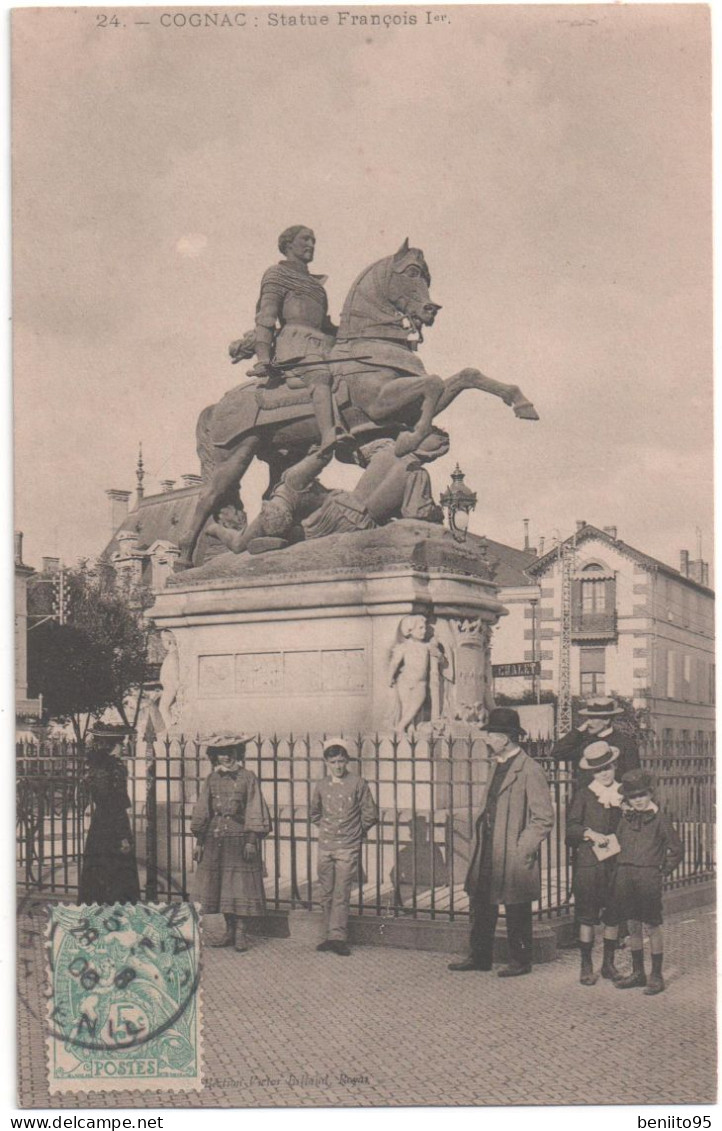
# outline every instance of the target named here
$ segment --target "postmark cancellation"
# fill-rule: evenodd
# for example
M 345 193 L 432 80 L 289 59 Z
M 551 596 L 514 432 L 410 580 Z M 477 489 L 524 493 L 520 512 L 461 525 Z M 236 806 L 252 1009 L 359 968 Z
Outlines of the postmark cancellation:
M 202 1076 L 199 914 L 191 903 L 50 907 L 47 933 L 48 1021 L 47 1048 L 49 1091 L 82 1092 L 132 1090 L 200 1090 Z

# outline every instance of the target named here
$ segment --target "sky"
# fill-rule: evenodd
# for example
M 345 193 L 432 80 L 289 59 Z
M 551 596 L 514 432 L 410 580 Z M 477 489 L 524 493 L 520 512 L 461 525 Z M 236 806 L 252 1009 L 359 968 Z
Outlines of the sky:
M 681 547 L 712 557 L 711 209 L 708 11 L 697 5 L 517 6 L 428 8 L 446 19 L 427 23 L 421 7 L 296 9 L 330 17 L 326 27 L 269 27 L 268 9 L 252 9 L 243 28 L 162 27 L 160 16 L 183 9 L 119 9 L 120 26 L 100 28 L 91 9 L 24 9 L 13 15 L 13 312 L 16 490 L 15 528 L 25 532 L 25 561 L 56 554 L 68 562 L 100 552 L 110 535 L 107 488 L 134 489 L 138 442 L 143 441 L 146 494 L 198 467 L 194 436 L 196 415 L 240 379 L 226 346 L 251 326 L 261 274 L 277 258 L 277 233 L 293 223 L 309 224 L 318 236 L 314 269 L 327 274 L 331 313 L 336 319 L 352 279 L 368 264 L 396 250 L 406 236 L 427 254 L 434 298 L 443 308 L 421 351 L 427 370 L 445 377 L 467 366 L 520 385 L 539 410 L 540 422 L 519 421 L 498 399 L 467 391 L 437 421 L 451 433 L 451 453 L 430 468 L 438 493 L 458 461 L 479 498 L 470 529 L 520 547 L 527 517 L 533 542 L 570 534 L 577 519 L 617 527 L 621 539 L 676 566 Z M 343 10 L 401 17 L 402 26 L 339 25 Z M 266 473 L 260 465 L 243 481 L 246 509 L 255 514 Z M 332 464 L 323 481 L 348 487 L 355 473 Z

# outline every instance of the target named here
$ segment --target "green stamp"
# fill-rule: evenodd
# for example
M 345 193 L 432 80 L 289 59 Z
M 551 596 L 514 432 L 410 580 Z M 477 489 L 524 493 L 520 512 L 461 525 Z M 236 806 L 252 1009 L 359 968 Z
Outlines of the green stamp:
M 201 1089 L 200 943 L 199 916 L 192 903 L 162 905 L 56 906 L 49 908 L 47 954 L 49 967 L 48 1036 L 48 1074 L 50 1091 L 193 1090 Z

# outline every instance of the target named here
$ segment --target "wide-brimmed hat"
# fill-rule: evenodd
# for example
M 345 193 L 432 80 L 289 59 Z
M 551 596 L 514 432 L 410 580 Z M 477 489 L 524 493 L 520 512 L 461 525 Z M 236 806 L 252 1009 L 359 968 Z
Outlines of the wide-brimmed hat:
M 247 743 L 251 740 L 252 736 L 245 734 L 218 734 L 207 738 L 204 742 L 209 756 L 213 755 L 217 756 L 228 753 L 235 750 L 242 754 L 245 750 Z
M 512 708 L 501 707 L 491 709 L 486 723 L 480 727 L 480 731 L 502 733 L 515 738 L 526 736 L 526 732 L 521 726 L 518 712 Z
M 619 715 L 624 713 L 623 708 L 619 707 L 615 699 L 609 697 L 607 698 L 591 698 L 587 700 L 584 707 L 578 711 L 579 716 L 589 718 L 606 718 Z
M 595 772 L 612 766 L 619 757 L 620 750 L 604 741 L 598 741 L 587 745 L 579 762 L 579 769 Z
M 653 777 L 647 772 L 640 769 L 633 769 L 624 774 L 622 778 L 621 787 L 625 798 L 629 798 L 646 794 L 651 794 L 653 790 Z

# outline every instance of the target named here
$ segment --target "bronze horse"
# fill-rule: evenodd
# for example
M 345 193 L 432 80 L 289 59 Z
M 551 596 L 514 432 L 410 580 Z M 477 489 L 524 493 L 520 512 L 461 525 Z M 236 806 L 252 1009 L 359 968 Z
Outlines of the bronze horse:
M 538 420 L 536 410 L 517 387 L 492 380 L 469 367 L 446 379 L 427 374 L 414 346 L 422 340 L 422 326 L 432 326 L 440 307 L 430 299 L 430 275 L 422 250 L 409 248 L 407 239 L 397 253 L 379 261 L 357 276 L 343 307 L 337 339 L 328 360 L 334 375 L 335 404 L 349 433 L 360 443 L 381 435 L 396 438 L 399 455 L 413 450 L 431 429 L 433 419 L 465 389 L 477 389 L 500 397 L 522 419 Z M 191 524 L 181 541 L 179 567 L 189 568 L 197 541 L 209 516 L 228 503 L 239 505 L 238 484 L 255 457 L 270 464 L 269 494 L 284 469 L 304 456 L 320 439 L 309 397 L 302 381 L 293 377 L 275 389 L 260 389 L 254 380 L 230 390 L 217 405 L 207 407 L 198 417 L 197 440 L 204 482 Z

